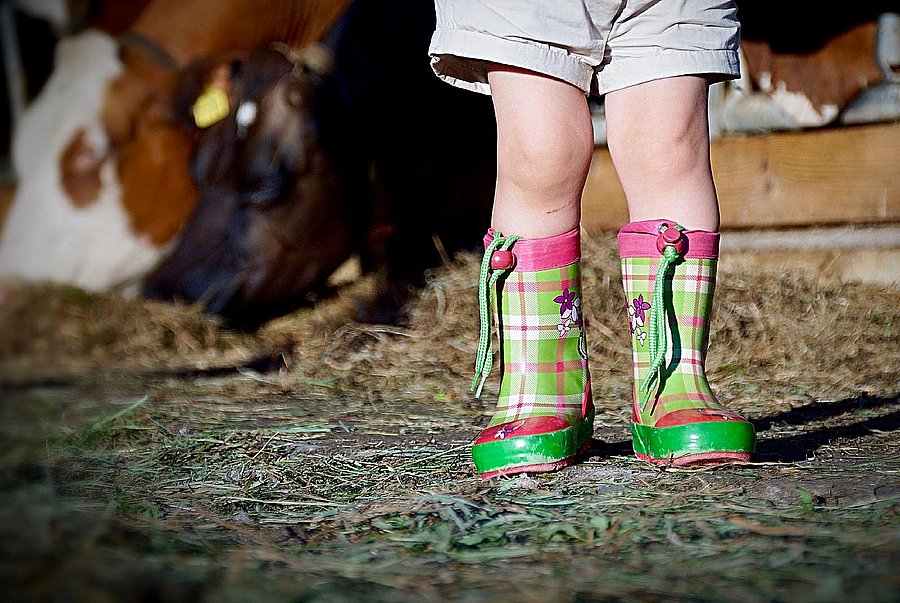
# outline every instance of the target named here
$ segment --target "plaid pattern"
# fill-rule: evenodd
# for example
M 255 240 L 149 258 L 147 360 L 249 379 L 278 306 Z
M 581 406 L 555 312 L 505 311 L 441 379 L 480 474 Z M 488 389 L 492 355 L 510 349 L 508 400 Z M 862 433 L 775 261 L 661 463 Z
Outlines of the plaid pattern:
M 705 361 L 709 332 L 709 320 L 714 292 L 717 261 L 708 259 L 685 259 L 675 264 L 674 271 L 666 285 L 665 303 L 668 307 L 668 323 L 669 343 L 661 374 L 661 381 L 655 395 L 641 414 L 639 401 L 641 392 L 636 392 L 635 408 L 642 424 L 651 425 L 663 414 L 686 408 L 722 408 L 711 391 L 705 375 Z M 635 390 L 647 374 L 650 364 L 649 345 L 646 336 L 650 313 L 662 310 L 648 306 L 652 299 L 659 260 L 646 258 L 624 258 L 620 261 L 632 334 Z M 644 309 L 642 321 L 639 307 Z
M 512 271 L 498 284 L 496 295 L 500 299 L 497 317 L 501 354 L 499 399 L 490 426 L 533 416 L 556 416 L 564 418 L 571 424 L 582 418 L 582 407 L 589 376 L 580 308 L 581 286 L 580 261 L 567 266 L 539 271 Z M 567 307 L 576 311 L 567 318 L 561 312 Z M 557 300 L 565 297 L 569 300 L 569 305 Z

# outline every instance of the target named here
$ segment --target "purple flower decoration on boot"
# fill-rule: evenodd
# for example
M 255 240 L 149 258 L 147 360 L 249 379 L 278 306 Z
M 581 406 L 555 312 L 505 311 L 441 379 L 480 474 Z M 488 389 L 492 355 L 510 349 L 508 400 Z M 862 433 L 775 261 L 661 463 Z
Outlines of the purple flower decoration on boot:
M 574 292 L 570 292 L 568 288 L 565 288 L 560 296 L 554 297 L 555 302 L 560 304 L 560 315 L 564 314 L 566 310 L 572 311 L 576 296 Z
M 633 300 L 634 315 L 636 320 L 637 326 L 643 326 L 646 320 L 645 311 L 650 309 L 650 304 L 643 299 L 642 293 L 639 297 Z
M 563 324 L 564 330 L 560 330 L 561 336 L 568 332 L 568 327 L 573 325 L 578 327 L 582 327 L 582 319 L 579 312 L 580 306 L 580 299 L 574 291 L 570 291 L 568 288 L 564 288 L 562 294 L 554 298 L 555 302 L 560 304 L 560 314 Z

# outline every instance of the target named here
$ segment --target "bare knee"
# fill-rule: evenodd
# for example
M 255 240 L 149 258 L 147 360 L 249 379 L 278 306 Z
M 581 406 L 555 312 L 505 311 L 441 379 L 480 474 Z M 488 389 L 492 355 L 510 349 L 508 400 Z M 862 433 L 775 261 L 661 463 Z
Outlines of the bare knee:
M 607 98 L 607 133 L 610 152 L 622 179 L 657 179 L 669 182 L 708 171 L 709 151 L 708 124 L 706 110 L 706 82 L 701 78 L 683 77 L 651 82 L 633 89 L 610 94 Z
M 621 176 L 655 180 L 670 183 L 708 171 L 709 167 L 709 149 L 707 140 L 695 132 L 682 130 L 678 131 L 669 130 L 627 137 L 627 142 L 610 143 L 610 151 Z
M 556 199 L 580 196 L 593 148 L 593 134 L 588 107 L 583 91 L 569 84 L 547 76 L 514 68 L 498 66 L 489 75 L 498 128 L 498 190 L 507 191 L 526 199 L 545 199 L 551 203 Z
M 501 136 L 498 158 L 498 177 L 509 186 L 538 195 L 546 195 L 548 200 L 580 191 L 589 166 L 593 147 L 593 134 L 578 131 L 564 124 L 556 124 L 550 127 L 529 127 L 513 136 Z

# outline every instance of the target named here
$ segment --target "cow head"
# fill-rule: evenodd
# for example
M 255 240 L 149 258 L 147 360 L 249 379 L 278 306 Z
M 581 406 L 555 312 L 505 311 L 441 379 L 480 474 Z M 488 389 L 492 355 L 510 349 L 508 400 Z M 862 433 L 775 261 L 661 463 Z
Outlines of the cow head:
M 349 200 L 339 166 L 322 142 L 316 109 L 317 97 L 326 68 L 321 49 L 315 47 L 295 56 L 268 49 L 201 63 L 188 70 L 182 89 L 182 113 L 204 127 L 197 127 L 192 174 L 201 194 L 197 208 L 186 226 L 177 247 L 145 285 L 144 292 L 149 297 L 202 302 L 211 313 L 220 314 L 237 326 L 250 327 L 298 305 L 313 291 L 352 253 L 360 227 L 348 204 Z

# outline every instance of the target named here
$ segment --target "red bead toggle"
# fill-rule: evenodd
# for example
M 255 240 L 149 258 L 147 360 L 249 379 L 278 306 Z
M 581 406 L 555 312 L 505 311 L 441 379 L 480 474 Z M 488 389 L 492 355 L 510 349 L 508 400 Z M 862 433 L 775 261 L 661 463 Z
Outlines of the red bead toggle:
M 682 256 L 686 249 L 687 240 L 681 231 L 673 227 L 669 227 L 658 235 L 657 242 L 657 248 L 660 253 L 664 253 L 666 247 L 673 247 L 678 255 Z
M 492 269 L 496 270 L 500 269 L 501 270 L 512 269 L 516 263 L 515 255 L 510 251 L 505 251 L 499 250 L 492 253 L 490 264 Z

